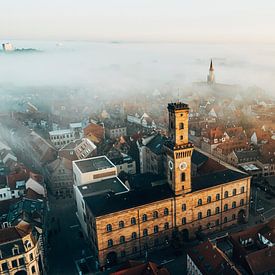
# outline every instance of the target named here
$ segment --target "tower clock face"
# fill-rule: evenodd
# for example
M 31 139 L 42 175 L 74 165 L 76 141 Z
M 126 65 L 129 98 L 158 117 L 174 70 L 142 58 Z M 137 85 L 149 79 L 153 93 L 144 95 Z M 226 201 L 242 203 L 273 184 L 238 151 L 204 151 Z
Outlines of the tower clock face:
M 174 165 L 173 163 L 174 162 L 170 160 L 168 164 L 170 169 L 171 170 L 172 170 Z
M 179 169 L 183 171 L 186 170 L 187 166 L 187 163 L 185 162 L 181 162 L 179 165 Z

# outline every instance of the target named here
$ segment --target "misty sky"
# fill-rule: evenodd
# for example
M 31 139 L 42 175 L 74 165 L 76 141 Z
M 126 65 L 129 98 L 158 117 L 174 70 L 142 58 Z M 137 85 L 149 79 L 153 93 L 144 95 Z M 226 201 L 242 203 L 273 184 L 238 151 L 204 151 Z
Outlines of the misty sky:
M 14 39 L 73 40 L 97 40 L 104 41 L 108 40 L 157 41 L 173 42 L 177 41 L 206 42 L 263 42 L 268 43 L 275 42 L 275 0 L 229 0 L 187 0 L 100 0 L 10 0 L 1 2 L 0 15 L 0 40 Z

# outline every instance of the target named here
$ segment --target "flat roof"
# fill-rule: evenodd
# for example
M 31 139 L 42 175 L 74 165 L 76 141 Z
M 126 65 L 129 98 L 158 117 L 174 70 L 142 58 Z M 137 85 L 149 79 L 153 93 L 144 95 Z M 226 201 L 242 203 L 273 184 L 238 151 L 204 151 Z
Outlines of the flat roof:
M 224 170 L 200 176 L 194 177 L 192 177 L 192 191 L 196 191 L 201 190 L 208 188 L 209 188 L 230 182 L 250 177 L 249 175 L 232 170 L 228 169 Z
M 99 193 L 108 191 L 116 193 L 120 193 L 128 191 L 127 187 L 121 182 L 119 178 L 115 177 L 114 178 L 106 179 L 96 182 L 78 186 L 77 187 L 83 196 L 83 197 L 91 195 L 94 195 Z
M 161 185 L 149 188 L 148 190 L 135 190 L 115 195 L 114 193 L 110 192 L 105 192 L 97 195 L 84 197 L 84 200 L 91 211 L 95 217 L 102 216 L 113 213 L 132 208 L 159 201 L 166 199 L 173 198 L 173 193 L 168 184 L 164 184 L 166 185 Z
M 111 168 L 115 167 L 111 161 L 105 156 L 101 156 L 99 157 L 92 158 L 81 160 L 79 160 L 74 162 L 83 174 L 84 173 L 102 170 L 104 169 Z
M 70 123 L 69 127 L 70 126 L 72 128 L 82 128 L 82 123 L 80 122 L 76 123 Z

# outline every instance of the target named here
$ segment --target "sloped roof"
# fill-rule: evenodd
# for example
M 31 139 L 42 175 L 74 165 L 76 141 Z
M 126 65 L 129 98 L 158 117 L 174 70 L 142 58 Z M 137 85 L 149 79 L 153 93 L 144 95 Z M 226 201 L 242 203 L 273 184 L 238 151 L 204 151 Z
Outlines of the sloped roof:
M 146 146 L 154 153 L 158 155 L 162 154 L 163 152 L 163 146 L 165 142 L 167 139 L 167 138 L 159 134 L 157 134 L 152 140 L 148 142 Z

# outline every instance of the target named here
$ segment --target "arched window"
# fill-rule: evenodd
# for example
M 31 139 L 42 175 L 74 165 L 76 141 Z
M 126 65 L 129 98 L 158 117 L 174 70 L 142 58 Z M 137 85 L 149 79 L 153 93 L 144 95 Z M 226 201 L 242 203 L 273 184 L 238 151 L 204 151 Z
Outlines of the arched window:
M 236 208 L 236 202 L 234 200 L 232 203 L 232 208 Z
M 180 135 L 180 140 L 183 140 L 183 135 Z
M 131 224 L 134 225 L 136 224 L 136 219 L 137 218 L 133 217 L 131 219 Z
M 145 214 L 143 214 L 142 219 L 143 222 L 147 221 L 147 215 Z
M 232 216 L 232 220 L 235 220 L 236 219 L 236 215 L 234 213 Z
M 186 211 L 186 204 L 182 204 L 182 211 Z
M 208 196 L 207 199 L 207 203 L 211 203 L 211 196 Z
M 220 211 L 220 208 L 218 207 L 216 207 L 215 212 L 217 215 Z
M 224 207 L 224 211 L 227 211 L 228 209 L 228 204 L 225 204 Z
M 164 229 L 166 230 L 169 229 L 169 223 L 167 221 L 164 225 Z
M 180 130 L 184 129 L 184 125 L 181 121 L 181 123 L 179 123 L 179 130 Z
M 154 219 L 158 218 L 158 212 L 156 211 L 153 212 L 153 217 Z
M 228 198 L 228 191 L 225 191 L 224 196 L 226 198 Z
M 32 266 L 31 270 L 34 275 L 35 271 L 36 273 L 35 266 Z
M 182 223 L 183 225 L 186 224 L 186 218 L 184 216 L 182 219 Z
M 182 172 L 181 175 L 181 181 L 184 182 L 186 177 L 185 174 L 185 172 Z
M 158 227 L 156 224 L 154 227 L 154 233 L 158 233 L 159 228 Z
M 120 236 L 120 244 L 125 243 L 125 236 Z
M 199 199 L 198 202 L 198 206 L 201 206 L 202 204 L 202 199 Z
M 233 195 L 237 195 L 235 194 L 237 193 L 235 187 L 232 192 Z
M 137 237 L 137 233 L 135 232 L 133 232 L 131 236 L 133 238 L 131 239 L 136 239 Z
M 240 202 L 240 206 L 243 206 L 244 204 L 244 199 L 241 199 Z
M 112 230 L 112 225 L 111 224 L 107 224 L 106 229 L 107 232 L 111 232 Z
M 198 219 L 202 219 L 202 212 L 199 212 L 198 215 Z
M 119 228 L 124 228 L 124 221 L 119 221 Z
M 216 199 L 217 201 L 220 200 L 220 194 L 216 194 Z
M 148 236 L 148 231 L 149 230 L 145 229 L 143 231 L 143 236 Z
M 227 223 L 228 219 L 227 221 L 227 217 L 224 217 L 224 223 Z
M 211 216 L 211 209 L 208 209 L 207 211 L 207 215 L 208 217 Z
M 245 188 L 243 187 L 241 187 L 241 193 L 244 193 L 245 192 Z
M 113 245 L 113 241 L 114 240 L 110 239 L 108 241 L 108 247 L 112 247 Z
M 166 217 L 169 213 L 169 212 L 168 208 L 165 208 L 164 210 L 164 214 Z
M 219 224 L 219 220 L 218 218 L 215 222 L 215 225 L 218 226 Z

